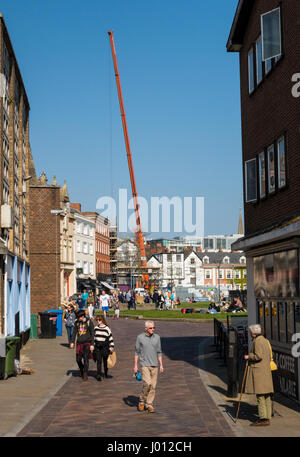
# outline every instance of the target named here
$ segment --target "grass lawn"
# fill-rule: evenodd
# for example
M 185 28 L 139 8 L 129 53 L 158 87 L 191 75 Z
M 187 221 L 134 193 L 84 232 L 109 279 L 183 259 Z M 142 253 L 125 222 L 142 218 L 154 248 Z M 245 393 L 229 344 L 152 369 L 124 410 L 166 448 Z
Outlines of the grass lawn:
M 229 316 L 233 315 L 234 316 L 247 316 L 247 313 L 219 313 L 215 314 L 203 313 L 187 313 L 183 314 L 179 309 L 177 310 L 168 310 L 170 311 L 162 310 L 140 310 L 120 311 L 120 315 L 137 316 L 139 315 L 145 318 L 153 318 L 151 319 L 160 318 L 173 318 L 194 319 L 213 319 L 214 317 L 218 319 L 225 319 Z

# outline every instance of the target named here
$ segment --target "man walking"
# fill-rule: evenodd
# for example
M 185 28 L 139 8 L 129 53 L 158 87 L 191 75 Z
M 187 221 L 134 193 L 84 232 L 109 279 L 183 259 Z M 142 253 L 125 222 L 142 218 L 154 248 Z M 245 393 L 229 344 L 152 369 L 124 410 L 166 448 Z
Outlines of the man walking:
M 154 333 L 155 329 L 155 324 L 151 321 L 145 321 L 145 332 L 137 336 L 135 349 L 134 366 L 134 373 L 137 374 L 138 370 L 138 361 L 141 366 L 141 372 L 143 383 L 142 392 L 139 398 L 138 410 L 142 411 L 146 410 L 151 413 L 155 412 L 153 405 L 158 375 L 158 365 L 161 374 L 164 371 L 162 361 L 161 341 L 160 336 Z
M 75 324 L 73 333 L 71 339 L 70 348 L 73 349 L 76 340 L 76 359 L 78 366 L 80 370 L 80 374 L 84 381 L 88 381 L 88 374 L 90 353 L 92 353 L 94 349 L 94 326 L 90 319 L 87 318 L 84 310 L 82 310 L 77 312 Z

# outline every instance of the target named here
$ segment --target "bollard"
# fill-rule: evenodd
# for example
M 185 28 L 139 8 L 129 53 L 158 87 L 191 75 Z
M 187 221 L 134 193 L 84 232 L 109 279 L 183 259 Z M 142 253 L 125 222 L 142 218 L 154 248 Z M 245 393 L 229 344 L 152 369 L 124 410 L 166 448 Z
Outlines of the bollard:
M 228 380 L 227 397 L 236 397 L 238 392 L 238 374 L 237 365 L 238 361 L 237 352 L 237 338 L 235 330 L 233 328 L 229 328 L 228 335 L 228 343 L 227 366 Z

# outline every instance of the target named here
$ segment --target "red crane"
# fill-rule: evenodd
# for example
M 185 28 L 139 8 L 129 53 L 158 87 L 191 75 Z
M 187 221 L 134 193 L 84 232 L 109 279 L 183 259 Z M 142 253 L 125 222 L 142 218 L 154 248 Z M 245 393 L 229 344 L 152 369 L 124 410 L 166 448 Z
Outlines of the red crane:
M 134 171 L 129 139 L 127 124 L 122 93 L 119 73 L 116 53 L 114 41 L 113 32 L 108 30 L 108 35 L 109 35 L 112 54 L 115 72 L 115 75 L 118 93 L 121 115 L 123 127 L 129 170 L 135 211 L 137 228 L 137 237 L 140 249 L 141 255 L 141 262 L 143 267 L 147 267 L 143 234 L 142 230 L 138 200 Z M 142 275 L 142 281 L 145 288 L 149 288 L 149 275 L 144 272 Z

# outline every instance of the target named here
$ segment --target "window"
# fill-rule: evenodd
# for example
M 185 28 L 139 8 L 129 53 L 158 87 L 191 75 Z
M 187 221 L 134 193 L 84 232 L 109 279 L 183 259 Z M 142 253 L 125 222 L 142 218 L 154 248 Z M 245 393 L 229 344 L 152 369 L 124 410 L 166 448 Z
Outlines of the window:
M 81 241 L 77 240 L 77 252 L 80 253 L 81 252 L 80 249 L 80 242 Z
M 240 270 L 236 270 L 235 273 L 235 279 L 241 279 L 241 274 Z
M 84 274 L 88 274 L 88 264 L 85 260 L 83 263 L 83 272 Z
M 272 67 L 272 59 L 267 59 L 265 62 L 265 74 L 268 74 Z
M 274 146 L 272 145 L 267 149 L 268 163 L 268 191 L 269 193 L 273 193 L 275 190 L 275 161 Z
M 181 255 L 176 255 L 176 260 L 177 262 L 181 262 Z
M 83 244 L 83 253 L 88 253 L 87 243 L 85 241 Z
M 190 264 L 195 264 L 195 259 L 193 258 L 190 259 Z
M 203 258 L 203 262 L 204 264 L 208 264 L 209 263 L 209 259 L 207 256 Z
M 266 179 L 265 160 L 265 153 L 263 152 L 259 154 L 259 186 L 260 198 L 264 198 L 266 195 Z
M 249 51 L 248 56 L 248 79 L 249 89 L 249 93 L 252 93 L 255 87 L 254 72 L 254 53 L 253 48 Z
M 205 279 L 211 279 L 211 270 L 207 270 L 209 269 L 205 270 Z
M 190 274 L 196 274 L 196 268 L 190 268 Z
M 90 264 L 90 274 L 93 275 L 94 273 L 94 266 L 92 262 Z
M 257 180 L 256 163 L 256 159 L 251 159 L 245 163 L 245 176 L 246 198 L 246 202 L 250 202 L 258 200 L 257 199 Z
M 284 137 L 281 137 L 277 142 L 277 148 L 278 168 L 278 187 L 281 188 L 285 186 L 286 184 L 286 175 L 285 154 L 285 144 Z
M 223 279 L 224 275 L 223 277 L 223 270 L 218 270 L 218 279 Z
M 280 7 L 261 15 L 261 22 L 262 44 L 262 52 L 263 60 L 268 60 L 268 59 L 280 56 L 282 52 L 281 45 L 281 28 L 280 11 Z
M 223 262 L 225 264 L 229 264 L 230 262 L 230 261 L 229 257 L 224 257 Z
M 172 254 L 167 254 L 167 260 L 168 262 L 172 262 Z
M 93 255 L 94 251 L 93 253 L 93 244 L 90 244 L 89 247 L 89 254 L 92 255 Z
M 232 271 L 228 269 L 226 271 L 226 279 L 232 279 Z
M 263 71 L 262 52 L 262 43 L 261 38 L 260 36 L 256 43 L 256 81 L 258 85 L 262 80 L 263 78 Z
M 182 276 L 182 269 L 180 268 L 176 268 L 176 275 L 180 277 Z

